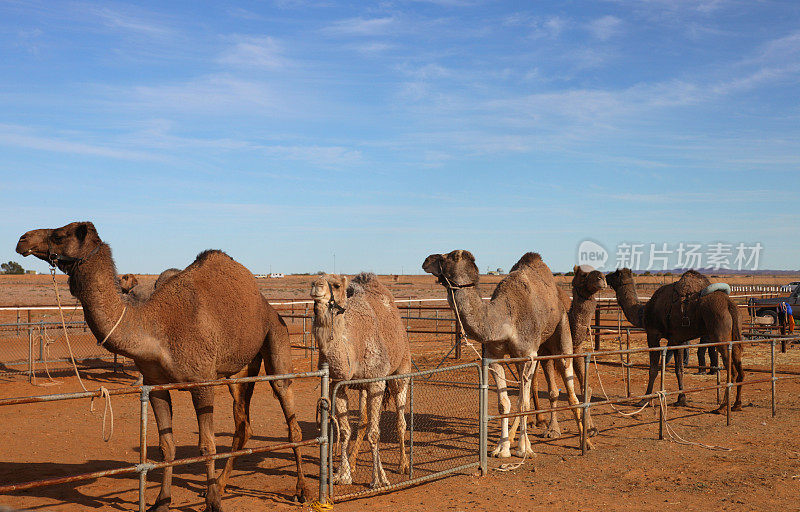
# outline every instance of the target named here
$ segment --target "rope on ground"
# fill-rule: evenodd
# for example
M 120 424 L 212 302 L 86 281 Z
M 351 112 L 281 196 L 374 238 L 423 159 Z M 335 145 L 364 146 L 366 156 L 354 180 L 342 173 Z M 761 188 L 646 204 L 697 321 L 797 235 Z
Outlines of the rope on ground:
M 89 391 L 83 383 L 75 361 L 74 355 L 69 338 L 59 293 L 55 277 L 55 267 L 51 267 L 50 271 L 55 293 L 62 326 L 72 365 L 81 387 L 85 392 Z M 101 397 L 105 398 L 105 404 L 103 416 L 103 429 L 102 433 L 104 442 L 108 442 L 113 435 L 114 425 L 113 409 L 111 405 L 111 397 L 107 388 L 101 386 L 99 389 Z M 125 305 L 119 318 L 108 334 L 99 345 L 102 346 L 107 340 L 120 323 L 126 311 L 127 307 Z M 110 411 L 110 433 L 106 437 L 106 413 Z M 90 405 L 90 412 L 94 411 L 94 397 L 91 398 Z
M 671 441 L 679 444 L 696 446 L 715 451 L 731 451 L 733 449 L 716 445 L 709 445 L 699 442 L 689 441 L 679 436 L 669 424 L 667 418 L 667 408 L 666 391 L 658 391 L 657 393 L 664 420 L 664 424 Z
M 330 498 L 326 498 L 325 502 L 320 502 L 316 500 L 310 504 L 310 508 L 313 512 L 317 512 L 330 511 L 334 509 L 333 503 Z
M 634 416 L 642 412 L 646 408 L 651 405 L 649 401 L 637 410 L 633 412 L 626 412 L 622 411 L 616 407 L 613 403 L 609 403 L 613 410 L 619 414 L 623 416 L 628 417 Z M 595 368 L 597 377 L 603 393 L 607 401 L 611 401 L 605 390 L 600 374 L 596 358 L 593 357 L 594 366 Z M 588 376 L 584 377 L 588 379 Z

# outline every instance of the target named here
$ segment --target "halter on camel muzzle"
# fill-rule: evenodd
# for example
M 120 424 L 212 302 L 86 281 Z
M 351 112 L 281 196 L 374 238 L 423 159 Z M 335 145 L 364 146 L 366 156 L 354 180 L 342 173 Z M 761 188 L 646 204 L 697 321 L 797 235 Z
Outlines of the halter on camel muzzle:
M 451 290 L 457 289 L 461 289 L 475 286 L 475 283 L 471 283 L 462 285 L 456 284 L 451 283 L 449 279 L 445 276 L 441 264 L 441 260 L 436 263 L 438 264 L 440 273 L 438 277 L 438 283 L 442 285 Z
M 336 302 L 332 289 L 332 285 L 328 282 L 327 282 L 329 289 L 330 294 L 330 298 L 328 302 L 328 307 L 334 315 L 342 314 L 345 312 L 345 308 Z
M 99 250 L 100 244 L 96 245 L 94 249 L 86 256 L 78 258 L 58 254 L 52 251 L 52 247 L 48 239 L 48 260 L 52 267 L 57 267 L 56 266 L 67 274 L 70 275 L 82 264 L 91 257 Z

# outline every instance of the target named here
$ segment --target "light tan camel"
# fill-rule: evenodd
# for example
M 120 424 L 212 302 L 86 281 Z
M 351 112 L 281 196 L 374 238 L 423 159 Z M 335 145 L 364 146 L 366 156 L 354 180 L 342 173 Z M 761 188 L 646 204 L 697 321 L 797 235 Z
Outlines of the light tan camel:
M 617 299 L 628 321 L 635 326 L 645 328 L 648 346 L 652 348 L 660 346 L 660 340 L 666 337 L 669 346 L 686 344 L 689 340 L 701 337 L 712 343 L 740 340 L 739 314 L 735 303 L 722 291 L 716 291 L 700 296 L 704 289 L 710 285 L 710 281 L 703 275 L 693 270 L 686 271 L 677 282 L 665 285 L 657 289 L 645 304 L 639 303 L 632 271 L 624 267 L 606 276 L 609 285 L 615 290 Z M 742 344 L 735 344 L 732 349 L 731 377 L 739 384 L 744 378 L 742 363 Z M 649 377 L 646 394 L 652 393 L 655 380 L 660 370 L 660 351 L 654 351 L 650 353 Z M 675 356 L 675 371 L 679 389 L 683 390 L 683 356 Z M 741 410 L 741 386 L 737 386 L 737 395 L 731 410 Z M 729 363 L 726 346 L 717 346 L 726 369 Z M 729 397 L 726 389 L 724 401 L 714 412 L 720 413 L 726 409 Z M 675 405 L 686 405 L 686 397 L 684 393 L 680 393 Z M 644 406 L 645 399 L 639 403 Z
M 176 268 L 171 268 L 162 272 L 154 282 L 150 283 L 139 283 L 138 279 L 132 274 L 125 274 L 120 277 L 120 286 L 124 294 L 126 294 L 129 300 L 135 303 L 140 303 L 149 299 L 152 295 L 154 291 L 170 278 L 182 271 Z
M 139 305 L 123 302 L 110 247 L 101 240 L 91 222 L 75 222 L 59 228 L 34 230 L 22 235 L 15 250 L 24 256 L 32 255 L 56 265 L 67 274 L 70 291 L 82 304 L 86 321 L 95 337 L 111 352 L 133 359 L 148 385 L 213 380 L 222 377 L 257 374 L 263 357 L 267 373 L 280 374 L 293 372 L 287 326 L 260 294 L 254 277 L 248 270 L 221 251 L 202 251 L 191 265 L 158 288 L 149 300 Z M 200 452 L 205 455 L 216 453 L 213 425 L 214 388 L 204 387 L 190 390 L 198 421 Z M 158 427 L 160 447 L 167 462 L 175 459 L 175 445 L 173 440 L 171 399 L 168 391 L 151 391 L 150 398 Z M 233 440 L 233 450 L 240 450 L 250 436 L 249 402 L 253 387 L 229 386 L 234 398 L 234 416 L 237 427 Z M 271 384 L 284 412 L 291 442 L 299 442 L 302 437 L 295 410 L 291 382 L 280 381 Z M 213 460 L 206 463 L 206 511 L 222 511 Z M 171 501 L 172 468 L 165 468 L 161 489 L 152 511 L 166 512 Z M 294 449 L 298 476 L 296 488 L 301 500 L 309 495 L 302 469 L 300 450 Z M 228 465 L 219 479 L 222 488 L 229 471 Z
M 579 353 L 584 345 L 588 343 L 591 338 L 591 330 L 597 305 L 597 294 L 608 286 L 603 273 L 587 265 L 574 266 L 574 276 L 572 280 L 572 299 L 559 287 L 559 294 L 562 301 L 567 308 L 574 353 Z M 561 434 L 556 412 L 550 412 L 550 422 L 545 421 L 544 414 L 537 415 L 537 426 L 547 426 L 545 436 L 549 438 L 557 438 Z M 582 359 L 576 359 L 574 366 L 574 372 L 579 384 L 579 389 L 582 395 L 584 384 L 584 365 Z M 552 361 L 546 360 L 541 363 L 545 377 L 551 381 L 555 382 L 555 375 Z M 590 436 L 596 435 L 598 431 L 593 422 L 587 408 L 586 414 L 587 430 Z M 534 376 L 533 387 L 534 409 L 540 409 L 538 398 L 538 382 Z M 549 348 L 546 344 L 540 351 L 538 355 L 551 355 Z M 518 425 L 516 419 L 511 430 L 512 441 Z M 591 386 L 588 391 L 591 397 Z M 550 383 L 549 388 L 555 387 Z
M 373 274 L 359 274 L 348 285 L 348 277 L 337 275 L 322 275 L 311 284 L 311 296 L 314 301 L 314 314 L 313 333 L 320 349 L 320 362 L 328 362 L 332 382 L 397 375 L 410 372 L 411 360 L 407 335 L 392 295 Z M 405 408 L 409 381 L 403 378 L 365 384 L 359 388 L 366 405 L 368 430 L 367 437 L 372 452 L 373 472 L 371 486 L 375 488 L 390 485 L 379 458 L 379 423 L 381 406 L 387 386 L 396 407 L 396 430 L 401 452 L 400 473 L 408 472 L 408 458 L 405 448 Z M 336 414 L 334 418 L 341 435 L 341 461 L 338 471 L 332 478 L 334 482 L 345 484 L 353 483 L 348 455 L 348 449 L 351 433 L 348 417 L 349 404 L 346 386 L 341 386 L 336 397 Z M 363 406 L 361 424 L 365 423 Z
M 427 257 L 422 267 L 427 272 L 433 274 L 448 291 L 448 302 L 460 318 L 467 335 L 483 344 L 489 356 L 498 359 L 508 355 L 514 358 L 537 356 L 540 347 L 548 343 L 553 353 L 572 354 L 572 343 L 566 306 L 561 299 L 551 271 L 537 253 L 526 253 L 497 286 L 489 302 L 483 302 L 477 290 L 479 273 L 472 253 L 462 250 L 456 250 L 446 254 L 433 254 Z M 517 363 L 521 381 L 518 405 L 520 411 L 530 410 L 531 383 L 536 365 L 530 363 Z M 505 375 L 502 364 L 494 363 L 491 367 L 498 389 L 498 408 L 501 414 L 510 413 L 511 405 L 507 391 Z M 579 403 L 574 390 L 572 359 L 565 359 L 556 364 L 564 382 L 570 405 Z M 501 419 L 501 439 L 492 454 L 498 457 L 511 457 L 508 419 Z M 527 417 L 523 417 L 516 455 L 520 457 L 533 454 L 527 431 Z M 557 407 L 558 389 L 550 387 L 549 393 L 552 406 Z M 582 432 L 581 411 L 573 410 L 578 429 Z M 555 384 L 548 379 L 548 385 Z

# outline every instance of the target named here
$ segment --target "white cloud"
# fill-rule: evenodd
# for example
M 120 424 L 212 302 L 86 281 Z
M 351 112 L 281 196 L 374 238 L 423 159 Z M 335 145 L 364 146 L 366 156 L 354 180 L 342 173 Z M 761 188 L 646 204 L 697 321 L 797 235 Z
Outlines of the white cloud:
M 333 23 L 326 28 L 326 32 L 335 34 L 361 36 L 370 36 L 386 34 L 397 21 L 394 17 L 390 17 L 367 18 L 359 17 L 340 20 Z
M 150 37 L 161 37 L 169 35 L 173 32 L 170 28 L 158 23 L 143 18 L 106 7 L 86 7 L 87 11 L 101 20 L 108 28 L 118 28 L 137 33 Z
M 285 66 L 287 62 L 282 55 L 281 48 L 277 41 L 274 38 L 266 36 L 261 37 L 243 36 L 245 37 L 237 37 L 233 47 L 224 52 L 217 60 L 222 63 L 235 66 L 269 68 L 275 69 Z
M 596 19 L 589 23 L 588 29 L 596 38 L 604 42 L 620 33 L 622 26 L 622 20 L 614 16 L 608 15 Z
M 36 134 L 24 127 L 8 125 L 0 125 L 0 145 L 53 152 L 129 160 L 159 160 L 157 156 L 140 151 L 136 151 L 105 145 L 90 144 L 85 142 L 70 140 L 55 136 L 45 136 Z

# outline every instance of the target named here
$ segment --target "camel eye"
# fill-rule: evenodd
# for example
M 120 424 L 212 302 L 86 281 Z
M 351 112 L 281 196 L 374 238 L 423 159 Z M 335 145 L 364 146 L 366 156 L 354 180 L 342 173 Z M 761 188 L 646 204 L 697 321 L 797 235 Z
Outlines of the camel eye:
M 332 286 L 336 289 L 339 289 L 340 287 L 340 285 L 339 284 L 335 284 Z

